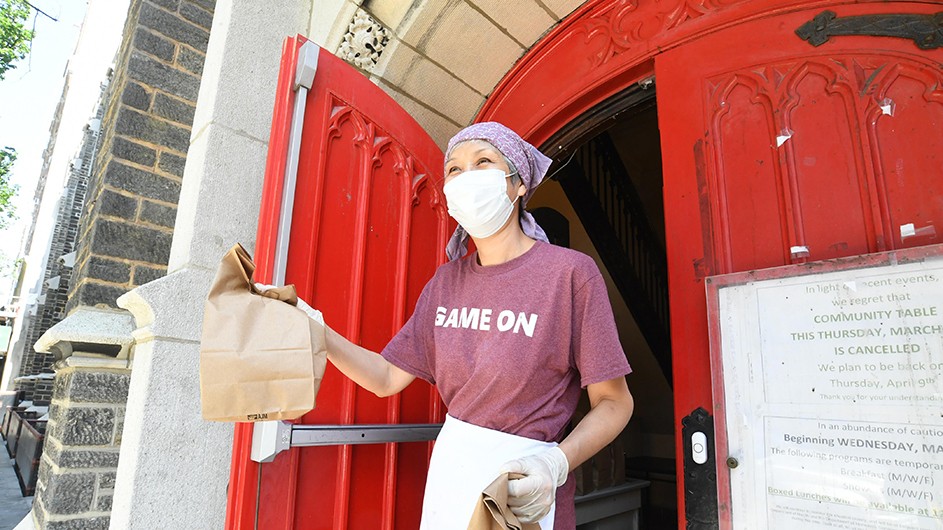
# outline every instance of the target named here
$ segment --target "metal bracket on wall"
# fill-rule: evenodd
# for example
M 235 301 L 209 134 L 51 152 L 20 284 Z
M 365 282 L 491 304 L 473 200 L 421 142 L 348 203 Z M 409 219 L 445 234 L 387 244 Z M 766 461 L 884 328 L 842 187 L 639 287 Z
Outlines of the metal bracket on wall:
M 926 50 L 943 47 L 943 12 L 932 14 L 884 14 L 838 17 L 836 13 L 826 10 L 798 28 L 794 33 L 814 46 L 819 46 L 827 42 L 831 36 L 883 36 L 910 39 L 920 48 Z
M 258 462 L 271 462 L 281 452 L 293 447 L 304 447 L 432 441 L 436 438 L 442 426 L 441 424 L 367 425 L 296 425 L 283 421 L 256 422 L 253 431 L 251 460 Z

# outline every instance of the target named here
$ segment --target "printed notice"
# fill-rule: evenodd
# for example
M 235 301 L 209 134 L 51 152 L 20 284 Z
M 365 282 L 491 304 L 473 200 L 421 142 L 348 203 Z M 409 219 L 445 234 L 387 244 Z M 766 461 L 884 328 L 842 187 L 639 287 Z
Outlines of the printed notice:
M 730 472 L 730 519 L 721 528 L 896 530 L 901 529 L 943 529 L 943 258 L 933 257 L 901 264 L 831 270 L 816 275 L 796 267 L 797 275 L 761 280 L 735 275 L 717 278 L 713 333 L 720 332 L 720 349 L 712 353 L 723 369 L 724 428 L 728 455 L 739 463 Z
M 940 528 L 943 517 L 939 496 L 943 490 L 943 428 L 897 423 L 879 423 L 823 420 L 814 422 L 793 418 L 765 418 L 767 471 L 766 490 L 771 528 L 797 528 L 811 523 L 815 528 Z
M 759 308 L 788 308 L 786 312 L 760 311 L 759 320 L 764 370 L 786 371 L 793 376 L 787 385 L 782 379 L 767 378 L 767 398 L 769 402 L 814 404 L 841 401 L 897 406 L 919 403 L 942 407 L 941 394 L 943 371 L 943 271 L 867 275 L 853 279 L 761 287 L 757 289 Z

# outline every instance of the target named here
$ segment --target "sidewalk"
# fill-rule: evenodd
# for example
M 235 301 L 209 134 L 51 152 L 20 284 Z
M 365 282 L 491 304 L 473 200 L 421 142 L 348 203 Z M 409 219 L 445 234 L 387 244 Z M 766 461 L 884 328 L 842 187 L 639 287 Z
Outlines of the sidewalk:
M 22 497 L 18 481 L 14 471 L 12 461 L 7 454 L 3 442 L 0 440 L 0 530 L 11 530 L 16 527 L 29 511 L 34 497 Z

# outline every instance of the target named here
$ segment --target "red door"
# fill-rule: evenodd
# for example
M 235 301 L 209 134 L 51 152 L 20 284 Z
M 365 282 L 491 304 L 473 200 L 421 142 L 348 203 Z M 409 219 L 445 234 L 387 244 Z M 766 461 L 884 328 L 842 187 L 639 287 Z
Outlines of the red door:
M 656 56 L 658 107 L 664 162 L 664 186 L 676 389 L 676 412 L 681 419 L 699 406 L 712 411 L 704 276 L 917 246 L 941 242 L 943 219 L 943 49 L 921 50 L 911 39 L 881 36 L 833 36 L 816 48 L 794 31 L 824 10 L 802 10 L 739 23 Z M 846 17 L 900 13 L 929 15 L 940 10 L 939 3 L 874 3 L 830 6 L 840 20 L 865 32 L 877 32 L 880 25 Z M 678 463 L 685 462 L 683 452 L 689 440 L 681 440 Z
M 323 311 L 327 324 L 356 343 L 379 352 L 410 315 L 423 286 L 444 258 L 444 245 L 452 227 L 439 188 L 443 154 L 429 136 L 395 102 L 360 73 L 327 52 L 319 50 L 315 79 L 306 99 L 285 280 L 296 285 L 300 296 Z M 252 425 L 237 426 L 226 528 L 297 529 L 342 529 L 346 528 L 413 529 L 417 527 L 431 443 L 414 443 L 295 448 L 279 454 L 272 463 L 257 464 L 249 460 Z M 317 398 L 317 408 L 299 421 L 303 424 L 384 424 L 441 422 L 445 413 L 434 387 L 418 380 L 397 396 L 382 400 L 356 386 L 329 364 Z M 257 276 L 264 281 L 272 277 L 283 184 L 296 79 L 295 65 L 303 38 L 287 39 L 284 49 L 265 180 L 256 252 Z

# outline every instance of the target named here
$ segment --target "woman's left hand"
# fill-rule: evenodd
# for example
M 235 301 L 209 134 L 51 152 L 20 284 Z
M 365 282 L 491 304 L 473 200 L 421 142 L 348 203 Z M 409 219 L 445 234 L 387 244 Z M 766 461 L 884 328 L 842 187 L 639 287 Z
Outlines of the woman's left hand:
M 569 465 L 565 454 L 557 446 L 536 455 L 522 458 L 505 463 L 501 468 L 502 473 L 522 474 L 523 478 L 513 479 L 508 482 L 508 506 L 523 524 L 537 522 L 548 514 L 554 502 L 557 488 L 565 483 L 569 472 Z

